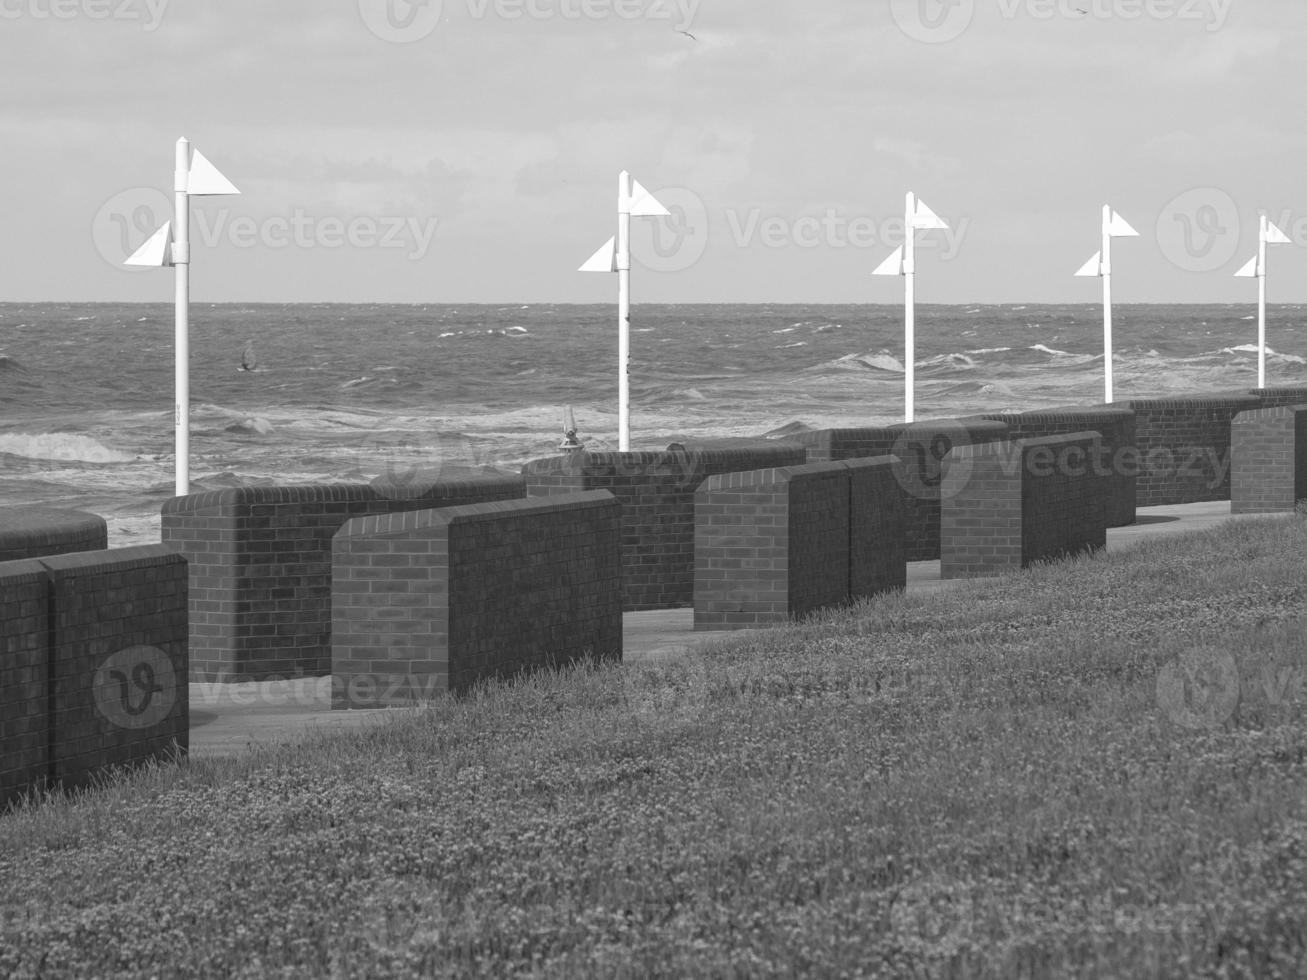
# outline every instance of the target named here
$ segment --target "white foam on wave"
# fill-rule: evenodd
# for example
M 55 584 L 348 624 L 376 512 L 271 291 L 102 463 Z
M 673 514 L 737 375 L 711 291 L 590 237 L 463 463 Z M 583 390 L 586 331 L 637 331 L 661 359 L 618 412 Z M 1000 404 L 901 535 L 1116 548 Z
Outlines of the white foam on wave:
M 136 457 L 112 449 L 87 436 L 63 433 L 22 434 L 22 433 L 0 435 L 0 453 L 32 459 L 101 463 L 117 463 L 132 462 Z
M 904 373 L 905 369 L 902 363 L 891 354 L 882 351 L 876 354 L 849 354 L 819 366 L 819 368 L 832 368 L 848 370 L 860 370 L 871 369 L 899 373 Z
M 1042 344 L 1036 344 L 1027 349 L 1037 351 L 1055 356 L 1073 356 L 1069 352 L 1050 348 Z
M 1008 352 L 1013 349 L 1009 347 L 999 347 L 995 348 L 985 348 L 966 351 L 966 353 L 970 355 L 979 355 Z

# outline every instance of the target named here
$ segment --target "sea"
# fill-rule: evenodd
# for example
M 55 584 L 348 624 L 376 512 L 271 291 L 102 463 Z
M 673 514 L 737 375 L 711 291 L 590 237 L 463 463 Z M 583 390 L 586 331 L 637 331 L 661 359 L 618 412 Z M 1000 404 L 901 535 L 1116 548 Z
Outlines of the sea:
M 190 312 L 190 471 L 192 492 L 252 485 L 347 483 L 472 471 L 516 472 L 529 459 L 556 454 L 569 408 L 587 449 L 618 448 L 617 329 L 615 307 L 566 305 L 196 304 Z M 169 304 L 0 304 L 0 506 L 43 505 L 92 511 L 107 519 L 112 547 L 158 542 L 160 506 L 174 494 L 174 312 Z M 875 425 L 904 418 L 903 310 L 897 306 L 749 305 L 637 305 L 631 313 L 631 449 L 661 449 L 675 441 L 784 434 L 798 429 Z M 915 396 L 917 419 L 1103 402 L 1101 306 L 1032 304 L 919 306 L 916 319 Z M 1246 305 L 1124 305 L 1113 310 L 1115 400 L 1253 388 L 1257 380 L 1257 313 Z M 1268 386 L 1307 384 L 1307 306 L 1283 305 L 1268 310 Z

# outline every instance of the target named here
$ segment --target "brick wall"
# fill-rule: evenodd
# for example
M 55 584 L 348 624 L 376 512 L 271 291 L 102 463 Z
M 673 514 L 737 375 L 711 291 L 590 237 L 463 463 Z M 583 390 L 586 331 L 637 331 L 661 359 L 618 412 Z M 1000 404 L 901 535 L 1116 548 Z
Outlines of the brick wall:
M 240 488 L 174 498 L 162 508 L 162 541 L 189 558 L 191 579 L 191 680 L 324 676 L 331 670 L 330 609 L 331 539 L 348 519 L 525 496 L 523 480 L 510 476 L 477 476 L 420 486 L 340 485 Z
M 1224 393 L 1187 399 L 1147 399 L 1124 402 L 1117 406 L 1132 408 L 1136 416 L 1136 437 L 1139 454 L 1139 471 L 1136 496 L 1137 506 L 1151 506 L 1230 499 L 1230 432 L 1232 418 L 1240 412 L 1260 409 L 1263 403 L 1259 397 L 1242 393 Z
M 80 511 L 40 507 L 0 508 L 0 563 L 73 552 L 101 550 L 108 548 L 106 521 L 100 516 Z
M 987 414 L 980 417 L 1004 422 L 1012 439 L 1027 439 L 1095 430 L 1101 437 L 1101 455 L 1094 465 L 1108 475 L 1107 523 L 1109 527 L 1126 526 L 1135 523 L 1138 467 L 1135 414 L 1130 409 L 1115 407 L 1083 408 L 1071 406 L 1016 413 Z
M 1092 471 L 1092 454 L 1099 449 L 1099 436 L 1093 431 L 1033 439 L 967 446 L 954 450 L 952 464 L 946 469 L 943 487 L 941 578 L 948 579 L 991 575 L 1028 566 L 1032 562 L 1105 547 L 1108 480 Z
M 27 787 L 46 785 L 68 789 L 83 787 L 104 770 L 187 751 L 189 726 L 187 675 L 187 573 L 185 559 L 161 545 L 54 556 L 0 565 L 3 608 L 4 684 L 0 698 L 7 703 L 0 771 L 11 773 L 3 784 L 7 797 Z M 40 724 L 42 752 L 32 744 L 33 725 Z
M 529 497 L 608 489 L 622 503 L 623 609 L 636 610 L 685 607 L 694 601 L 694 494 L 702 481 L 717 474 L 803 464 L 806 460 L 805 448 L 793 444 L 738 440 L 722 440 L 709 443 L 686 443 L 683 451 L 608 453 L 578 453 L 532 461 L 522 468 Z
M 333 542 L 333 708 L 353 708 L 411 704 L 450 692 L 465 692 L 476 682 L 591 656 L 620 661 L 622 645 L 620 574 L 620 505 L 608 491 L 597 491 L 556 497 L 488 503 L 349 520 L 339 531 Z
M 1272 408 L 1303 404 L 1307 404 L 1307 387 L 1272 387 L 1270 388 L 1249 390 L 1248 394 L 1258 398 L 1261 408 Z
M 34 561 L 16 561 L 0 564 L 0 811 L 11 800 L 28 790 L 43 787 L 48 770 L 48 605 L 49 581 L 44 566 Z
M 695 528 L 694 629 L 699 630 L 737 629 L 778 623 L 803 616 L 819 608 L 848 602 L 850 573 L 850 469 L 841 463 L 828 462 L 712 476 L 702 484 L 695 496 Z
M 903 532 L 903 501 L 895 469 L 897 463 L 891 456 L 845 460 L 843 464 L 849 472 L 850 481 L 849 556 L 849 598 L 855 600 L 906 587 L 907 548 Z
M 807 446 L 810 461 L 833 460 L 891 455 L 901 459 L 896 469 L 902 500 L 903 524 L 908 561 L 934 560 L 940 558 L 940 489 L 944 460 L 954 446 L 986 443 L 1007 438 L 1007 426 L 999 421 L 972 418 L 931 420 L 857 429 L 816 430 L 786 437 Z
M 1297 501 L 1307 497 L 1307 405 L 1269 408 L 1241 413 L 1232 421 L 1231 514 L 1294 511 Z

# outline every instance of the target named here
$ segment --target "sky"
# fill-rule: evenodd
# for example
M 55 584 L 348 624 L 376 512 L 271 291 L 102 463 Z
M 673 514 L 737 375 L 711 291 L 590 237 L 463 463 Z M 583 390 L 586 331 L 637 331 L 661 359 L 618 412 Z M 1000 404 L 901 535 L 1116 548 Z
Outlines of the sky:
M 0 237 L 0 301 L 171 301 L 172 273 L 120 264 L 171 213 L 174 143 L 184 135 L 242 194 L 191 199 L 192 297 L 196 302 L 613 303 L 617 277 L 577 270 L 616 230 L 618 173 L 625 168 L 672 213 L 632 219 L 634 302 L 898 303 L 902 280 L 870 274 L 901 242 L 906 193 L 913 192 L 950 226 L 917 234 L 918 303 L 1099 302 L 1100 282 L 1073 275 L 1099 248 L 1104 204 L 1140 233 L 1111 239 L 1115 302 L 1256 302 L 1256 282 L 1233 275 L 1257 250 L 1259 214 L 1265 212 L 1292 242 L 1269 247 L 1268 292 L 1272 302 L 1307 302 L 1307 102 L 1301 93 L 1307 7 L 1301 0 L 275 0 L 0 0 L 0 188 L 6 232 Z

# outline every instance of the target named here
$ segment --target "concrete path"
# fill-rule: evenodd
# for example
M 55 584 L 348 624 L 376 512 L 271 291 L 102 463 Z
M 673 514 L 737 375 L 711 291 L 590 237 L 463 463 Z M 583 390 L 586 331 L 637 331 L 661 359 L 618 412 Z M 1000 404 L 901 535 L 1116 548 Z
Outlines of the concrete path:
M 331 711 L 330 704 L 332 677 L 258 683 L 190 685 L 190 755 L 196 759 L 237 755 L 254 745 L 294 739 L 310 731 L 375 724 L 398 712 L 422 709 L 389 709 L 370 711 Z M 692 609 L 679 609 L 624 614 L 624 661 L 674 656 L 746 631 L 694 633 Z M 1108 550 L 1125 548 L 1145 538 L 1212 527 L 1231 518 L 1229 501 L 1224 501 L 1139 509 L 1136 524 L 1107 531 Z M 957 581 L 940 581 L 939 561 L 910 563 L 908 574 L 908 592 L 923 592 L 956 586 Z

